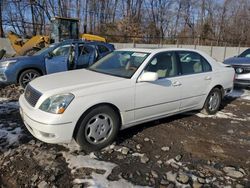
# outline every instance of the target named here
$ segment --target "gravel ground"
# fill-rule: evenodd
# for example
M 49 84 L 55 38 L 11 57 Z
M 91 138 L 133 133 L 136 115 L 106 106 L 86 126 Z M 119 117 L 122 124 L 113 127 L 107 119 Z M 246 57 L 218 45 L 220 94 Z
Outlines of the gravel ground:
M 197 112 L 191 112 L 143 124 L 120 132 L 115 143 L 101 151 L 90 153 L 80 150 L 73 140 L 70 144 L 57 145 L 42 143 L 31 136 L 24 126 L 18 112 L 18 104 L 17 100 L 21 92 L 17 86 L 10 86 L 0 89 L 0 187 L 37 187 L 41 188 L 50 187 L 143 187 L 209 187 L 250 187 L 250 90 L 236 90 L 224 100 L 221 111 L 213 116 L 206 116 Z

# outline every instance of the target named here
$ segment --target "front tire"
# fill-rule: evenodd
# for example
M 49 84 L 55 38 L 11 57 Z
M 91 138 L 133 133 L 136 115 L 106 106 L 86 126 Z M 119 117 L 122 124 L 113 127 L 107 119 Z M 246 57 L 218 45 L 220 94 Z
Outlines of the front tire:
M 208 95 L 203 108 L 201 112 L 204 114 L 211 115 L 217 114 L 216 113 L 219 109 L 221 104 L 222 98 L 222 94 L 220 89 L 218 88 L 214 88 L 210 91 L 209 95 Z
M 75 137 L 76 142 L 81 146 L 83 150 L 92 151 L 99 150 L 107 146 L 112 143 L 117 135 L 118 132 L 120 127 L 120 120 L 118 115 L 116 111 L 110 107 L 108 106 L 99 106 L 89 111 L 79 122 L 79 127 Z
M 37 71 L 33 69 L 29 69 L 24 71 L 23 71 L 20 76 L 18 80 L 19 85 L 23 88 L 25 88 L 29 82 L 38 77 L 42 75 Z

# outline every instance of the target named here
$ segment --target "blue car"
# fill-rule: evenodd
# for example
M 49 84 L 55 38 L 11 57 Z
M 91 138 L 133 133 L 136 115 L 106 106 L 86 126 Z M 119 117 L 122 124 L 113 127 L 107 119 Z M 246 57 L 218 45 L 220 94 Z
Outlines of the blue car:
M 37 77 L 48 74 L 65 71 L 83 68 L 87 67 L 106 55 L 110 53 L 114 50 L 114 46 L 112 44 L 100 42 L 88 42 L 80 40 L 69 40 L 62 42 L 53 44 L 47 48 L 45 48 L 39 51 L 32 56 L 24 56 L 6 59 L 0 61 L 0 85 L 19 84 L 24 88 L 32 80 Z
M 224 61 L 224 65 L 225 64 L 232 66 L 235 70 L 235 78 L 234 85 L 238 87 L 250 87 L 250 49 L 247 49 L 239 55 L 234 57 L 229 58 Z

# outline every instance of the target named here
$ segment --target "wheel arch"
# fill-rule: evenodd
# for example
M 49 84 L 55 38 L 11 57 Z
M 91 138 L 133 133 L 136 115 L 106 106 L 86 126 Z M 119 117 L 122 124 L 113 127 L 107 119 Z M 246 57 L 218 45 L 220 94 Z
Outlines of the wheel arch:
M 100 106 L 107 106 L 112 108 L 117 114 L 120 122 L 120 127 L 122 124 L 122 118 L 119 108 L 115 105 L 111 103 L 107 102 L 101 102 L 103 103 L 99 103 L 94 105 L 90 107 L 86 110 L 83 113 L 78 120 L 74 129 L 73 134 L 73 138 L 75 138 L 78 130 L 79 129 L 81 120 L 88 114 L 91 110 Z
M 215 89 L 219 89 L 221 94 L 221 101 L 223 99 L 224 93 L 224 89 L 222 85 L 218 84 L 216 85 L 210 89 L 208 93 L 202 106 L 201 111 L 202 113 L 207 115 L 210 114 L 211 114 L 211 113 L 208 112 L 206 108 L 206 104 L 208 99 L 209 94 L 210 96 L 211 91 Z M 213 112 L 212 115 L 213 114 L 214 114 Z
M 222 98 L 223 98 L 225 91 L 224 93 L 224 89 L 222 85 L 220 84 L 218 84 L 209 89 L 207 94 L 206 95 L 205 100 L 203 106 L 205 105 L 206 100 L 210 93 L 214 88 L 218 88 L 221 92 L 221 94 Z
M 215 85 L 210 91 L 211 91 L 215 88 L 216 88 L 220 89 L 222 97 L 222 99 L 225 93 L 223 86 L 219 84 Z
M 40 76 L 44 75 L 42 70 L 40 68 L 34 67 L 26 67 L 28 68 L 24 68 L 19 71 L 16 79 L 18 79 L 16 81 L 18 84 L 19 80 L 19 79 L 22 73 L 27 70 L 36 70 L 37 71 L 42 75 Z

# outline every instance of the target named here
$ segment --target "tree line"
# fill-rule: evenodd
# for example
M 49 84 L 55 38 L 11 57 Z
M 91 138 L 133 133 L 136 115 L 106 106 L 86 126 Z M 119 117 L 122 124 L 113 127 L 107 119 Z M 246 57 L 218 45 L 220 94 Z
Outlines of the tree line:
M 0 37 L 4 37 L 8 31 L 12 30 L 25 38 L 38 34 L 48 35 L 50 31 L 50 19 L 55 16 L 64 17 L 79 18 L 80 33 L 91 33 L 101 35 L 107 37 L 110 41 L 117 42 L 131 42 L 156 43 L 187 43 L 221 45 L 229 44 L 234 45 L 248 45 L 250 42 L 250 37 L 248 34 L 248 29 L 250 21 L 250 0 L 174 0 L 0 0 Z

